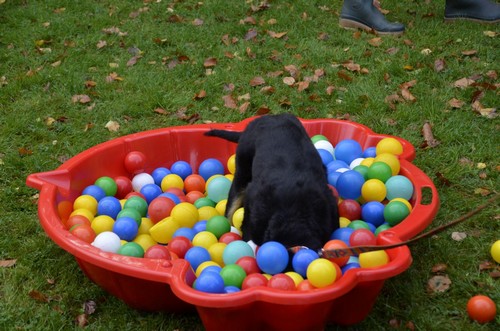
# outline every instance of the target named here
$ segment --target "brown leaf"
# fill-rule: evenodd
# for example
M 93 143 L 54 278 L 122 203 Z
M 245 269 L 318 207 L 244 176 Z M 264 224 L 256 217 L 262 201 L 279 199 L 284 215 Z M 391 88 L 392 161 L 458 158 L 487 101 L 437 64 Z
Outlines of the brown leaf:
M 289 73 L 290 76 L 294 78 L 298 78 L 299 74 L 300 74 L 300 70 L 298 69 L 296 65 L 287 65 L 283 68 Z
M 115 81 L 123 81 L 123 78 L 119 76 L 116 72 L 113 72 L 108 75 L 105 79 L 107 83 L 111 83 Z
M 422 129 L 422 136 L 423 134 L 425 144 L 424 147 L 427 147 L 432 148 L 437 146 L 441 143 L 439 141 L 435 139 L 432 132 L 432 128 L 429 122 L 425 122 Z
M 433 274 L 434 273 L 442 273 L 446 271 L 447 267 L 447 265 L 443 263 L 439 263 L 439 264 L 434 265 L 431 270 Z
M 9 267 L 15 266 L 17 259 L 10 259 L 8 260 L 0 260 L 0 267 L 4 268 Z
M 142 56 L 137 55 L 135 56 L 134 56 L 130 59 L 127 61 L 126 66 L 128 67 L 133 66 L 138 62 L 136 61 L 142 57 Z
M 340 70 L 337 74 L 338 77 L 346 81 L 351 81 L 354 79 L 344 70 Z
M 204 20 L 197 18 L 193 20 L 192 24 L 195 26 L 200 26 L 204 24 Z
M 255 86 L 264 85 L 265 83 L 265 82 L 264 78 L 260 76 L 256 76 L 250 80 L 250 86 Z
M 476 188 L 475 190 L 474 188 L 474 193 L 477 194 L 481 195 L 482 196 L 486 196 L 492 193 L 491 192 L 489 189 L 485 188 Z
M 221 98 L 224 100 L 224 106 L 231 109 L 236 109 L 237 107 L 237 105 L 235 100 L 232 95 L 226 95 Z
M 193 100 L 200 100 L 206 97 L 206 91 L 204 90 L 200 90 L 193 98 Z
M 251 102 L 247 101 L 245 102 L 239 106 L 239 110 L 240 114 L 246 113 L 246 112 L 248 109 L 250 105 L 250 103 Z
M 461 54 L 465 56 L 471 56 L 477 54 L 477 50 L 464 50 L 466 51 L 462 51 Z
M 255 18 L 251 16 L 249 16 L 245 17 L 243 20 L 239 21 L 244 24 L 248 24 L 255 25 L 257 24 L 257 22 Z
M 106 128 L 111 132 L 117 132 L 119 130 L 120 126 L 120 124 L 118 122 L 110 120 L 110 122 L 109 120 L 105 126 L 105 128 Z
M 96 45 L 97 49 L 101 49 L 105 47 L 106 45 L 107 47 L 107 42 L 104 40 L 100 40 Z
M 29 296 L 33 299 L 40 302 L 45 302 L 45 303 L 50 301 L 49 297 L 39 291 L 35 290 L 31 290 L 29 293 Z
M 179 23 L 184 21 L 184 18 L 178 15 L 174 14 L 172 15 L 168 18 L 168 22 L 173 23 Z
M 483 107 L 483 106 L 479 101 L 475 101 L 472 105 L 472 109 L 479 114 L 484 117 L 492 119 L 493 118 L 497 117 L 496 108 L 489 108 Z
M 487 77 L 493 80 L 497 80 L 498 79 L 498 75 L 496 71 L 494 70 L 490 70 L 484 75 Z
M 159 107 L 158 107 L 153 110 L 153 111 L 158 114 L 165 115 L 169 113 L 164 109 Z
M 330 39 L 330 35 L 328 33 L 324 32 L 320 32 L 318 35 L 317 39 L 321 41 L 325 41 Z
M 489 276 L 494 279 L 499 279 L 500 277 L 500 270 L 495 270 L 497 271 L 493 271 L 489 273 Z
M 271 94 L 275 92 L 275 88 L 272 86 L 265 86 L 261 88 L 260 91 L 261 92 L 264 94 Z
M 286 32 L 279 32 L 279 33 L 272 31 L 268 31 L 268 35 L 272 37 L 272 38 L 279 39 L 280 39 L 288 33 Z
M 369 44 L 375 47 L 377 47 L 381 45 L 383 41 L 381 37 L 377 37 L 373 38 L 369 40 L 368 41 Z
M 310 83 L 308 82 L 310 81 L 302 81 L 297 83 L 298 87 L 297 88 L 298 92 L 300 92 L 307 89 L 308 88 Z
M 448 103 L 449 106 L 455 109 L 459 109 L 462 108 L 465 103 L 465 102 L 462 101 L 458 99 L 454 98 L 453 98 L 449 100 Z
M 396 47 L 392 47 L 388 49 L 387 48 L 386 53 L 390 55 L 394 55 L 399 52 L 400 49 Z
M 204 64 L 203 64 L 205 68 L 213 67 L 217 65 L 217 59 L 213 57 L 208 57 L 210 58 L 205 59 Z
M 79 314 L 75 319 L 75 323 L 76 323 L 78 327 L 83 328 L 88 325 L 88 319 L 86 314 Z
M 450 279 L 447 275 L 435 275 L 428 280 L 427 287 L 429 292 L 432 293 L 439 293 L 447 291 L 452 283 Z
M 479 270 L 481 271 L 494 269 L 495 267 L 495 265 L 490 261 L 484 261 L 479 264 Z
M 268 71 L 267 76 L 272 78 L 273 77 L 277 77 L 281 76 L 284 72 L 280 70 L 279 71 L 269 72 Z
M 341 65 L 345 68 L 351 71 L 355 72 L 359 72 L 361 69 L 360 65 L 355 63 L 351 60 L 346 62 L 345 62 Z
M 461 88 L 463 89 L 468 87 L 469 86 L 473 83 L 474 83 L 474 80 L 467 78 L 462 78 L 454 82 L 454 87 Z
M 445 186 L 449 186 L 448 187 L 452 185 L 451 181 L 444 176 L 441 172 L 436 172 L 436 176 L 440 183 Z
M 335 87 L 331 85 L 329 85 L 328 87 L 327 85 L 326 91 L 327 95 L 331 95 L 335 89 Z
M 87 300 L 89 301 L 84 302 L 83 306 L 83 310 L 85 314 L 90 315 L 94 313 L 96 309 L 96 305 L 95 301 L 91 300 Z
M 262 106 L 257 110 L 256 115 L 264 115 L 269 113 L 272 111 L 266 106 Z
M 463 232 L 452 232 L 451 237 L 452 239 L 456 241 L 460 241 L 464 240 L 467 236 L 467 234 Z
M 244 40 L 247 41 L 251 40 L 252 39 L 256 38 L 258 33 L 257 30 L 252 28 L 253 29 L 248 30 L 244 37 Z
M 91 102 L 91 100 L 89 96 L 87 95 L 73 95 L 71 100 L 72 100 L 73 103 L 77 103 L 85 104 Z
M 396 110 L 396 104 L 400 102 L 401 101 L 401 97 L 398 94 L 394 93 L 394 94 L 387 96 L 384 101 L 385 101 L 392 110 Z
M 295 79 L 292 77 L 284 77 L 283 79 L 283 83 L 289 86 L 293 86 L 295 83 Z
M 416 101 L 416 97 L 411 93 L 409 89 L 402 89 L 401 92 L 402 97 L 406 100 L 412 102 Z
M 33 153 L 33 151 L 24 147 L 20 147 L 18 150 L 18 151 L 21 156 L 25 156 L 32 155 Z
M 444 59 L 436 59 L 434 63 L 434 71 L 436 72 L 440 72 L 445 69 L 446 63 Z

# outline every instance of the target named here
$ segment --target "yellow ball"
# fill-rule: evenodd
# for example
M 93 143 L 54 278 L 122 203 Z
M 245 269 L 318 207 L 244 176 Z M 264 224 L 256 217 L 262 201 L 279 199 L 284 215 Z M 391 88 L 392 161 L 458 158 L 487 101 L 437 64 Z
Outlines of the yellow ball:
M 125 204 L 127 200 L 128 199 L 120 199 L 119 201 L 121 205 L 122 210 L 123 209 Z
M 491 248 L 490 252 L 493 259 L 498 263 L 500 263 L 500 240 L 497 240 L 491 247 Z
M 234 175 L 232 174 L 227 174 L 223 176 L 227 178 L 232 182 L 234 179 Z
M 199 277 L 202 271 L 206 268 L 210 266 L 219 266 L 216 262 L 212 261 L 204 261 L 198 266 L 195 272 L 196 276 Z
M 299 274 L 299 273 L 291 271 L 287 272 L 284 273 L 293 279 L 295 286 L 299 286 L 297 285 L 305 279 Z
M 387 190 L 385 184 L 381 181 L 377 179 L 368 179 L 363 185 L 361 189 L 362 198 L 366 201 L 377 201 L 381 202 L 386 198 Z
M 192 242 L 193 246 L 198 246 L 206 248 L 207 250 L 213 245 L 218 242 L 218 240 L 216 236 L 212 233 L 208 231 L 202 231 L 198 233 L 193 237 Z
M 224 215 L 226 210 L 227 200 L 225 199 L 218 202 L 215 207 L 218 212 L 220 215 Z
M 195 223 L 199 221 L 199 213 L 197 208 L 193 204 L 186 202 L 181 202 L 175 206 L 172 210 L 170 215 L 180 227 L 185 227 L 192 228 Z
M 168 244 L 176 230 L 180 227 L 172 217 L 167 217 L 157 223 L 148 230 L 152 238 L 157 242 L 163 244 Z
M 138 230 L 138 235 L 143 234 L 149 234 L 149 231 L 150 229 L 154 224 L 151 220 L 150 218 L 142 217 L 141 219 L 141 223 Z
M 383 250 L 377 250 L 379 251 L 374 251 L 362 253 L 359 256 L 359 263 L 362 268 L 368 268 L 377 267 L 385 265 L 389 262 L 389 257 L 387 253 Z
M 157 244 L 157 242 L 148 234 L 140 234 L 132 241 L 140 245 L 143 249 L 145 251 L 152 246 Z
M 164 192 L 170 188 L 178 188 L 182 190 L 184 187 L 184 182 L 182 178 L 178 175 L 176 174 L 168 174 L 162 179 L 161 184 L 161 188 L 163 192 Z
M 407 206 L 409 211 L 411 212 L 412 208 L 412 207 L 411 203 L 407 200 L 403 198 L 395 198 L 391 200 L 390 201 L 390 202 L 394 201 L 398 201 L 403 203 Z
M 80 215 L 85 217 L 91 222 L 92 222 L 94 218 L 94 214 L 89 210 L 85 208 L 81 208 L 77 209 L 72 212 L 71 211 L 70 217 L 74 215 Z
M 222 267 L 225 265 L 223 259 L 223 254 L 225 247 L 226 249 L 227 244 L 222 242 L 218 242 L 208 247 L 208 251 L 211 257 L 211 260 L 215 262 Z
M 236 154 L 234 154 L 230 156 L 227 161 L 227 167 L 230 173 L 233 174 L 235 173 L 236 167 Z
M 98 203 L 96 199 L 93 196 L 89 195 L 82 195 L 75 199 L 75 200 L 73 204 L 73 208 L 74 210 L 82 208 L 87 209 L 94 215 L 98 214 L 97 213 L 97 207 Z
M 215 207 L 209 206 L 204 206 L 198 209 L 199 216 L 199 220 L 209 220 L 211 217 L 220 215 Z
M 384 138 L 377 143 L 376 148 L 376 155 L 379 155 L 383 153 L 388 153 L 396 155 L 401 155 L 403 151 L 403 147 L 399 140 L 396 139 L 392 137 L 386 137 L 388 138 Z
M 266 280 L 270 280 L 272 276 L 272 275 L 265 273 L 262 275 L 268 279 Z
M 332 262 L 324 258 L 321 258 L 314 260 L 308 265 L 306 273 L 307 277 L 309 281 L 314 287 L 319 288 L 325 287 L 334 283 L 336 279 L 336 269 Z
M 351 222 L 352 221 L 344 217 L 340 217 L 339 220 L 339 224 L 340 228 L 343 228 L 348 226 Z
M 243 222 L 244 216 L 244 208 L 242 207 L 240 208 L 238 208 L 234 213 L 232 217 L 232 225 L 237 229 L 241 231 L 241 227 Z
M 107 215 L 99 215 L 94 218 L 91 224 L 91 228 L 93 229 L 96 234 L 96 235 L 101 233 L 104 232 L 108 231 L 112 232 L 113 227 L 115 220 L 111 217 Z
M 392 172 L 392 176 L 399 174 L 400 168 L 400 163 L 398 157 L 393 154 L 387 153 L 383 153 L 381 154 L 376 156 L 374 161 L 377 162 L 384 162 L 388 165 L 390 166 Z
M 360 164 L 361 165 L 363 165 L 369 167 L 374 163 L 375 159 L 376 158 L 370 157 L 363 159 Z

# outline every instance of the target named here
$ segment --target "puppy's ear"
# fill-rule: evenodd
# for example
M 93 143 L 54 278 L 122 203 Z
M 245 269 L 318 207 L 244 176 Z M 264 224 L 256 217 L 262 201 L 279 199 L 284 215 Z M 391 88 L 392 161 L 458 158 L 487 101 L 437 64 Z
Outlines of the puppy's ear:
M 234 225 L 232 221 L 233 216 L 236 210 L 242 207 L 243 207 L 244 195 L 245 195 L 244 192 L 242 192 L 238 194 L 236 198 L 228 208 L 229 208 L 226 213 L 226 217 L 227 217 L 229 221 L 232 226 Z

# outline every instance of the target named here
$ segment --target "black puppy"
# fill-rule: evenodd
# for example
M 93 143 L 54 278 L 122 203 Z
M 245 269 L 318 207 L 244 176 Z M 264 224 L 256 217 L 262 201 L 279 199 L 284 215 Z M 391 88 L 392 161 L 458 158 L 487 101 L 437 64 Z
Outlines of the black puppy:
M 236 170 L 228 198 L 226 216 L 230 221 L 234 213 L 239 207 L 244 207 L 244 216 L 241 228 L 244 241 L 251 240 L 259 246 L 268 241 L 277 241 L 288 247 L 305 246 L 316 250 L 321 248 L 329 239 L 332 232 L 340 226 L 336 199 L 328 187 L 326 173 L 320 156 L 299 120 L 289 113 L 280 115 L 267 115 L 253 120 L 243 132 L 220 130 L 210 130 L 205 135 L 218 137 L 238 143 L 236 154 Z

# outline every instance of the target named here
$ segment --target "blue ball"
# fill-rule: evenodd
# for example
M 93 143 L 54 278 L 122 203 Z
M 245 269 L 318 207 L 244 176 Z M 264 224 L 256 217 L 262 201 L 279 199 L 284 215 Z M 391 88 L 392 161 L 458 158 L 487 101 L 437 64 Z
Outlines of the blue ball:
M 328 184 L 332 185 L 332 186 L 336 187 L 336 186 L 338 179 L 342 173 L 340 172 L 332 172 L 328 174 L 327 178 Z
M 224 289 L 224 293 L 235 293 L 240 291 L 241 290 L 238 287 L 234 286 L 229 285 L 231 286 L 226 286 Z
M 358 172 L 353 170 L 350 170 L 343 173 L 339 176 L 335 187 L 342 198 L 346 199 L 350 199 L 357 200 L 361 195 L 361 189 L 365 181 L 364 176 Z
M 384 215 L 384 210 L 385 206 L 381 202 L 375 201 L 370 201 L 363 205 L 362 204 L 361 216 L 363 220 L 367 223 L 377 227 L 384 223 L 385 220 Z
M 140 192 L 145 198 L 148 204 L 162 193 L 162 189 L 158 185 L 151 183 L 152 184 L 147 184 L 141 187 Z
M 109 216 L 115 220 L 118 214 L 122 209 L 121 203 L 120 203 L 119 199 L 116 198 L 111 196 L 106 196 L 99 200 L 97 208 L 97 214 L 100 215 L 105 215 Z
M 211 272 L 202 272 L 198 278 L 197 278 L 193 284 L 193 286 L 196 290 L 207 293 L 224 293 L 225 286 L 224 285 L 224 281 L 222 277 L 221 277 L 219 273 Z
M 170 169 L 172 173 L 176 174 L 182 178 L 183 180 L 188 176 L 192 174 L 193 172 L 192 168 L 188 162 L 184 161 L 176 161 L 171 167 Z
M 169 192 L 163 192 L 165 193 L 161 193 L 159 196 L 168 198 L 172 200 L 175 204 L 179 204 L 181 201 L 179 197 L 173 193 Z
M 288 265 L 289 261 L 289 255 L 287 250 L 281 243 L 273 241 L 269 241 L 260 246 L 257 251 L 256 256 L 256 260 L 259 267 L 263 272 L 267 273 L 272 275 L 280 273 L 284 271 Z
M 199 246 L 192 246 L 186 253 L 184 259 L 188 261 L 193 269 L 194 270 L 196 270 L 201 263 L 212 260 L 211 259 L 210 254 L 206 248 Z
M 342 274 L 344 275 L 347 271 L 351 269 L 360 268 L 360 265 L 357 263 L 349 263 L 347 264 L 342 267 L 341 268 Z
M 367 147 L 363 152 L 362 156 L 363 158 L 367 158 L 371 157 L 372 158 L 376 157 L 376 147 Z
M 224 175 L 224 166 L 219 160 L 211 158 L 205 160 L 200 164 L 198 172 L 205 180 L 206 181 L 212 176 L 217 174 Z
M 328 151 L 324 149 L 317 149 L 318 152 L 320 156 L 324 166 L 326 167 L 329 163 L 333 161 L 334 159 L 333 155 Z
M 326 166 L 328 174 L 336 171 L 341 168 L 349 168 L 349 164 L 346 163 L 346 162 L 339 160 L 335 160 L 331 162 Z
M 192 241 L 192 240 L 196 234 L 196 231 L 190 228 L 186 227 L 181 227 L 174 232 L 173 236 L 174 238 L 177 237 L 181 236 L 186 238 Z
M 161 182 L 166 175 L 171 174 L 171 171 L 167 168 L 163 167 L 159 167 L 152 171 L 151 175 L 153 178 L 156 185 L 161 186 Z
M 389 178 L 385 183 L 387 191 L 387 195 L 386 196 L 389 201 L 395 198 L 402 198 L 408 200 L 410 200 L 413 194 L 413 185 L 411 181 L 406 177 L 401 175 L 397 175 Z
M 336 160 L 341 160 L 349 164 L 355 159 L 362 157 L 363 151 L 361 146 L 356 140 L 347 139 L 339 142 L 335 147 L 334 155 Z
M 195 232 L 196 233 L 203 232 L 201 231 L 206 231 L 206 228 L 207 220 L 201 220 L 194 224 L 193 228 L 192 228 Z
M 343 227 L 345 228 L 339 228 L 335 230 L 332 234 L 330 238 L 332 240 L 334 239 L 341 240 L 347 244 L 348 246 L 349 244 L 349 240 L 351 235 L 354 231 L 354 229 L 347 227 Z
M 299 251 L 295 253 L 292 259 L 292 266 L 295 272 L 299 273 L 302 277 L 306 277 L 307 268 L 311 262 L 319 258 L 319 256 L 317 252 L 311 249 L 305 248 L 299 250 Z
M 137 235 L 139 226 L 135 219 L 131 217 L 120 217 L 114 222 L 112 231 L 119 236 L 121 240 L 132 241 Z
M 206 272 L 214 272 L 218 274 L 219 274 L 222 269 L 223 268 L 217 265 L 210 265 L 206 267 L 201 271 L 201 275 L 202 274 Z
M 83 190 L 82 195 L 90 195 L 94 197 L 97 201 L 99 201 L 106 196 L 106 194 L 104 190 L 100 187 L 96 185 L 89 185 Z

